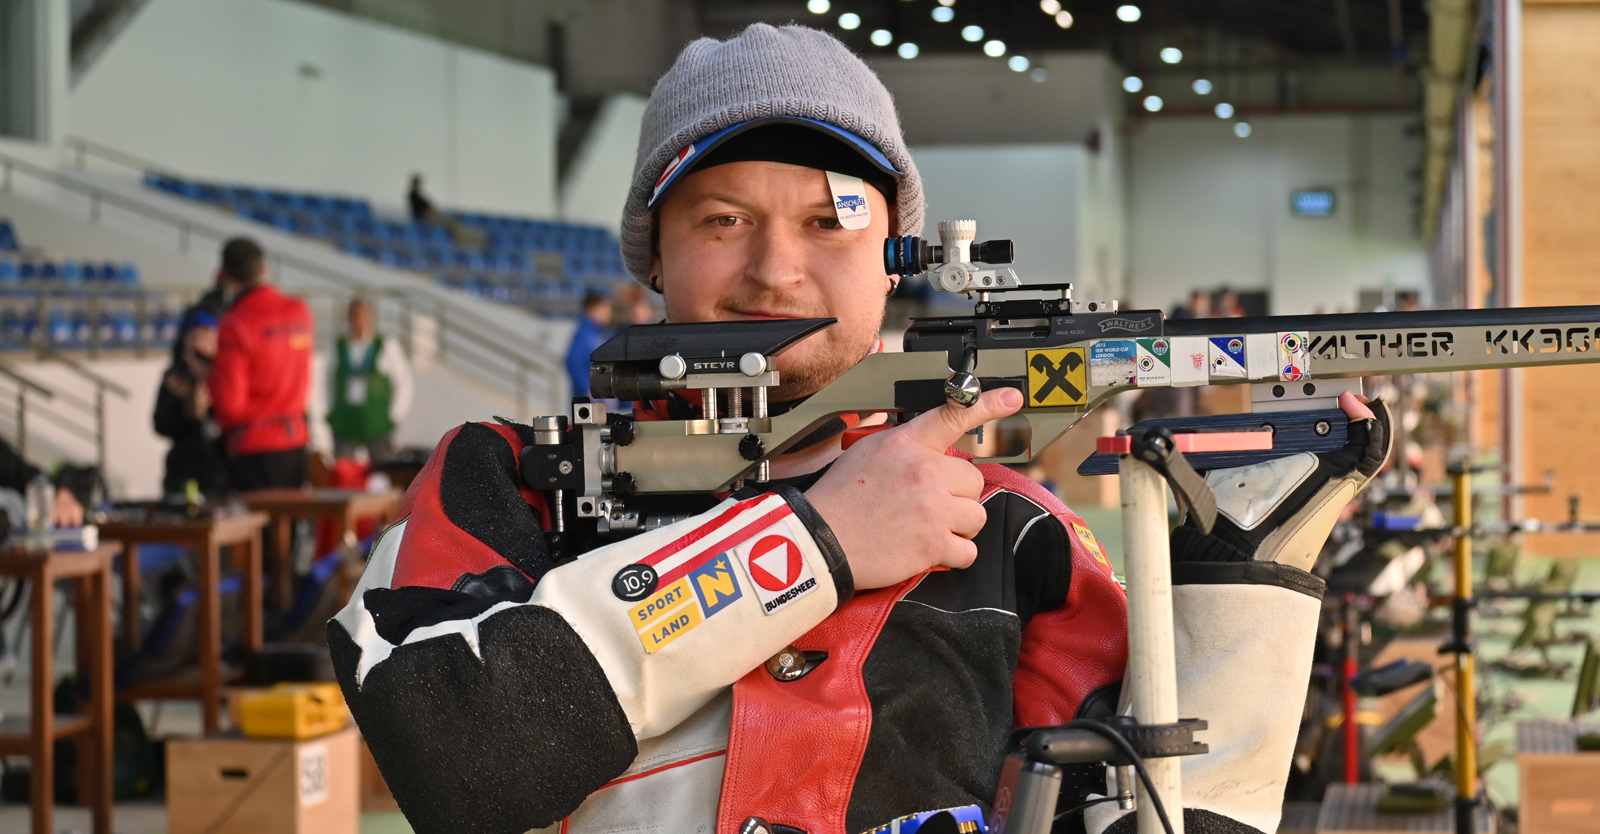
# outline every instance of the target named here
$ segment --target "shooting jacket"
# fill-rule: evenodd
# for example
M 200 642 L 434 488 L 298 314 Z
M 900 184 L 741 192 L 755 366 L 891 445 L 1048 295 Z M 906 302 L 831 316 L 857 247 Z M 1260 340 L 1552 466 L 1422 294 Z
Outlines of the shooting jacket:
M 689 832 L 733 834 L 749 815 L 814 834 L 854 834 L 910 813 L 992 800 L 1010 731 L 1114 711 L 1126 659 L 1126 599 L 1083 520 L 1032 481 L 1004 467 L 983 465 L 988 523 L 977 538 L 978 560 L 968 569 L 926 573 L 889 588 L 855 593 L 844 553 L 802 493 L 817 475 L 730 497 L 704 513 L 556 564 L 544 547 L 542 494 L 521 487 L 517 452 L 534 441 L 528 427 L 468 423 L 446 436 L 403 500 L 396 524 L 380 537 L 350 604 L 328 624 L 331 654 L 350 707 L 400 807 L 417 832 Z M 1210 576 L 1201 571 L 1194 587 L 1178 588 L 1180 709 L 1212 719 L 1214 752 L 1184 787 L 1196 831 L 1274 830 L 1309 670 L 1318 601 L 1268 581 Z M 1060 808 L 1107 790 L 1103 766 L 1067 767 Z M 1064 819 L 1057 830 L 1131 832 L 1133 818 L 1110 813 Z M 788 647 L 809 653 L 814 668 L 796 680 L 779 680 L 765 664 Z M 1263 634 L 1296 641 L 1305 651 L 1259 651 Z M 639 594 L 642 566 L 657 580 Z

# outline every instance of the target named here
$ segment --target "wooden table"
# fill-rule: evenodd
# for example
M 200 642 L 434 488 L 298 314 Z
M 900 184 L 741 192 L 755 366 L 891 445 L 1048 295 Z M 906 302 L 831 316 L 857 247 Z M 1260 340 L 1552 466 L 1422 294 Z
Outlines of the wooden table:
M 244 515 L 187 520 L 109 521 L 100 525 L 100 538 L 124 543 L 122 563 L 124 641 L 130 650 L 137 648 L 140 640 L 138 543 L 180 543 L 194 548 L 199 555 L 199 670 L 165 679 L 135 683 L 117 693 L 120 700 L 200 699 L 206 733 L 219 731 L 222 688 L 232 671 L 224 670 L 221 619 L 221 551 L 227 546 L 235 558 L 234 568 L 242 573 L 242 638 L 247 651 L 258 650 L 263 644 L 261 531 L 269 521 L 265 514 L 252 512 Z
M 238 498 L 253 510 L 267 513 L 272 519 L 274 548 L 273 585 L 273 601 L 276 608 L 287 611 L 292 605 L 293 567 L 290 555 L 292 521 L 296 519 L 328 520 L 334 524 L 337 542 L 343 543 L 347 534 L 354 529 L 358 518 L 377 517 L 380 526 L 391 521 L 401 496 L 398 491 L 370 492 L 356 490 L 279 488 L 242 493 Z
M 0 756 L 17 755 L 32 759 L 30 813 L 33 834 L 53 834 L 54 790 L 54 744 L 57 739 L 76 736 L 79 741 L 79 803 L 92 807 L 94 834 L 111 834 L 113 782 L 113 665 L 111 583 L 114 556 L 121 546 L 107 543 L 92 551 L 20 552 L 0 553 L 0 574 L 31 581 L 31 713 L 28 720 L 7 716 L 0 723 Z M 54 674 L 54 582 L 64 579 L 73 580 L 78 672 L 91 682 L 91 701 L 88 715 L 55 716 L 53 696 Z
M 1576 738 L 1580 733 L 1600 732 L 1600 722 L 1557 719 L 1518 722 L 1516 726 L 1516 759 L 1520 776 L 1519 831 L 1529 834 L 1595 834 L 1600 831 L 1600 752 L 1577 751 Z

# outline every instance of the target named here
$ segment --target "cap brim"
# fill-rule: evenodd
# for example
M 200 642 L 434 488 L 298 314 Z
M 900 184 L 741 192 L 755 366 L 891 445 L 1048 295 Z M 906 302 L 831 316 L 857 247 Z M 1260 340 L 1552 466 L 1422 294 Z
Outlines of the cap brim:
M 857 152 L 872 165 L 890 176 L 899 177 L 904 173 L 894 167 L 876 146 L 853 133 L 826 122 L 795 116 L 771 116 L 751 120 L 719 130 L 686 147 L 664 168 L 646 205 L 646 209 L 653 209 L 661 198 L 674 183 L 694 169 L 695 162 L 724 142 L 743 132 L 756 127 L 775 124 L 793 124 L 811 128 L 837 139 Z

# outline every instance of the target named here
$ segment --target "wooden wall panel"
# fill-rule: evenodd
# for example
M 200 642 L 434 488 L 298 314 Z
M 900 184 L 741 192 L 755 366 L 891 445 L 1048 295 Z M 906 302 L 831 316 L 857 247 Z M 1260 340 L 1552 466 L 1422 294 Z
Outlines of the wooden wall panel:
M 1528 306 L 1600 303 L 1600 48 L 1600 3 L 1525 3 L 1523 13 L 1523 119 L 1524 259 L 1521 303 Z M 1524 503 L 1527 517 L 1564 520 L 1568 494 L 1581 495 L 1589 518 L 1600 518 L 1600 369 L 1593 366 L 1524 370 L 1524 482 L 1537 482 L 1546 471 L 1555 471 L 1555 490 L 1550 496 L 1529 496 Z M 1545 554 L 1600 554 L 1600 536 L 1529 536 L 1528 551 Z

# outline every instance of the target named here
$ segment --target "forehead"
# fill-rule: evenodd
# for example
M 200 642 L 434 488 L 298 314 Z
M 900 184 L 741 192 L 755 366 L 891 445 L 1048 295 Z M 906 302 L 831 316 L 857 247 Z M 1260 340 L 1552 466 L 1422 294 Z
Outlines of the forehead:
M 717 165 L 692 172 L 666 194 L 661 207 L 663 211 L 686 207 L 709 200 L 734 201 L 754 207 L 775 208 L 798 202 L 830 204 L 826 173 L 819 169 L 772 161 L 740 161 Z

